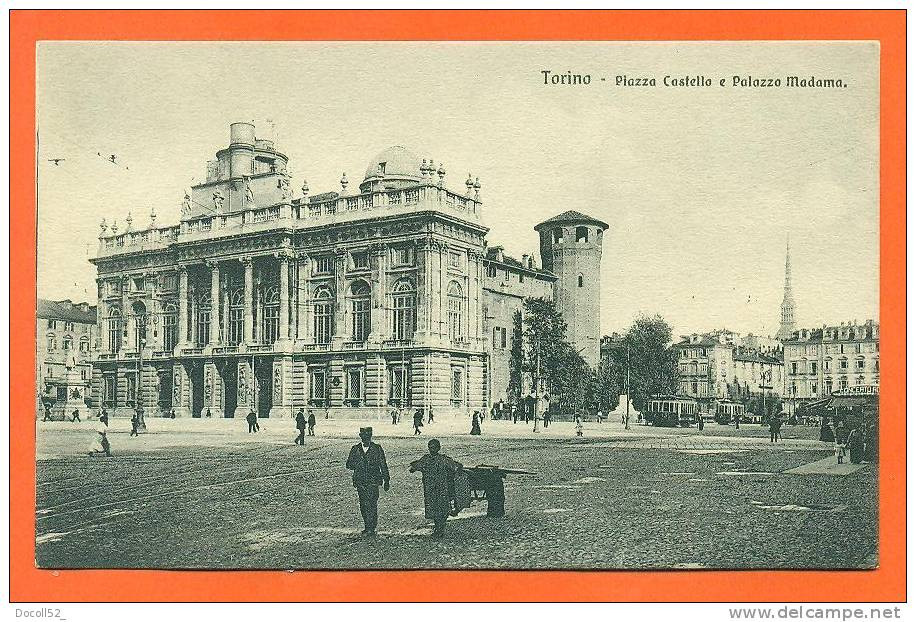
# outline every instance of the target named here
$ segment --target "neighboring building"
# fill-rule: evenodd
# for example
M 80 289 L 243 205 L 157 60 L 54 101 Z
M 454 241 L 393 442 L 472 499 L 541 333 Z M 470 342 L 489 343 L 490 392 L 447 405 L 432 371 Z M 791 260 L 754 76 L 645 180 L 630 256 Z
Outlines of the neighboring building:
M 92 376 L 91 356 L 95 348 L 97 340 L 96 323 L 96 307 L 85 302 L 75 303 L 68 299 L 59 301 L 37 299 L 37 339 L 36 374 L 38 390 L 45 401 L 54 401 L 67 398 L 59 392 L 64 391 L 68 373 L 68 364 L 75 369 L 85 390 L 89 387 Z
M 781 341 L 790 338 L 795 330 L 795 303 L 792 290 L 791 275 L 790 249 L 788 240 L 787 239 L 786 252 L 784 290 L 783 300 L 780 309 L 780 326 L 776 334 L 776 338 Z
M 506 390 L 495 368 L 509 352 L 512 313 L 523 296 L 548 292 L 556 277 L 529 261 L 515 262 L 486 250 L 479 183 L 468 177 L 463 194 L 445 188 L 445 170 L 415 156 L 402 147 L 390 147 L 369 162 L 362 184 L 354 191 L 344 173 L 340 191 L 311 196 L 304 183 L 301 198 L 293 198 L 286 158 L 271 142 L 257 139 L 252 124 L 238 122 L 230 126 L 230 142 L 208 166 L 207 181 L 187 191 L 179 226 L 157 226 L 154 211 L 147 226 L 135 230 L 130 216 L 123 232 L 102 222 L 98 257 L 93 260 L 98 269 L 100 350 L 95 365 L 95 396 L 117 415 L 130 414 L 139 402 L 150 415 L 174 409 L 177 416 L 243 416 L 253 409 L 261 416 L 290 416 L 301 407 L 325 408 L 332 417 L 381 417 L 389 405 L 407 405 L 456 412 L 485 408 Z M 593 258 L 600 250 L 599 222 L 580 249 Z M 593 271 L 587 292 L 597 291 Z M 570 325 L 582 335 L 578 320 Z
M 736 332 L 723 329 L 704 334 L 695 334 L 683 337 L 681 341 L 672 346 L 677 353 L 680 394 L 696 398 L 708 404 L 712 401 L 738 397 L 745 398 L 764 393 L 782 396 L 785 392 L 785 375 L 781 349 L 777 348 L 755 349 L 742 344 L 759 342 L 753 334 L 743 338 Z
M 501 246 L 488 247 L 485 255 L 484 304 L 483 309 L 485 330 L 489 340 L 488 355 L 488 367 L 490 383 L 489 403 L 511 400 L 507 392 L 509 384 L 509 369 L 513 335 L 513 325 L 515 313 L 522 310 L 524 299 L 530 297 L 552 298 L 555 275 L 536 266 L 532 257 L 524 255 L 520 261 L 505 254 Z M 522 391 L 527 392 L 528 386 L 523 386 Z
M 856 322 L 842 323 L 838 326 L 824 326 L 819 329 L 804 329 L 795 331 L 791 337 L 784 342 L 788 397 L 799 402 L 812 401 L 828 397 L 834 392 L 851 390 L 855 387 L 878 387 L 880 375 L 879 336 L 879 324 L 873 321 L 866 321 L 863 325 Z
M 598 367 L 600 352 L 600 267 L 602 252 L 603 232 L 609 228 L 606 223 L 576 211 L 568 211 L 534 226 L 540 237 L 540 251 L 543 268 L 558 276 L 554 284 L 554 299 L 567 324 L 567 339 L 593 369 Z

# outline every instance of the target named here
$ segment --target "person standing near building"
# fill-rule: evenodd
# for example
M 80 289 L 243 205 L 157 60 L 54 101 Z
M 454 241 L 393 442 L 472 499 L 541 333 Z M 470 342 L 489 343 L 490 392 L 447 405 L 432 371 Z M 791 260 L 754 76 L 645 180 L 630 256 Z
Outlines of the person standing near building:
M 310 409 L 307 421 L 308 425 L 308 436 L 315 436 L 316 416 L 315 418 L 314 412 Z
M 352 478 L 353 484 L 357 491 L 360 510 L 364 523 L 363 535 L 375 535 L 378 522 L 378 512 L 379 486 L 383 486 L 386 493 L 390 488 L 390 476 L 383 449 L 371 440 L 373 431 L 371 427 L 362 427 L 359 432 L 360 442 L 352 447 L 346 462 L 346 467 L 353 472 Z
M 472 419 L 472 427 L 470 433 L 472 435 L 481 435 L 480 419 L 480 415 L 479 411 L 474 411 Z
M 423 411 L 418 408 L 415 412 L 413 418 L 414 435 L 422 434 L 420 428 L 423 427 Z
M 74 409 L 73 413 L 72 414 L 71 422 L 81 422 L 80 414 L 79 413 L 78 409 Z
M 304 414 L 304 410 L 300 408 L 296 416 L 296 427 L 298 431 L 298 434 L 295 440 L 295 444 L 300 445 L 304 445 L 304 440 L 306 429 L 306 419 Z
M 551 419 L 550 408 L 546 409 L 543 415 L 543 426 L 545 429 L 548 428 L 551 422 Z
M 139 431 L 138 433 L 139 425 L 139 416 L 140 418 L 139 412 L 135 411 L 131 419 L 131 430 L 130 435 L 131 437 L 135 436 L 139 436 Z
M 427 422 L 429 423 L 433 423 L 434 421 L 434 415 L 432 407 L 428 407 L 428 418 Z
M 419 471 L 422 475 L 424 498 L 424 513 L 426 518 L 434 521 L 434 529 L 432 535 L 433 539 L 440 539 L 444 537 L 444 530 L 448 515 L 451 513 L 455 473 L 463 468 L 461 464 L 445 455 L 440 453 L 441 445 L 437 439 L 431 439 L 428 443 L 428 454 L 411 463 L 409 469 L 411 473 Z
M 582 420 L 581 415 L 577 413 L 575 417 L 575 426 L 576 436 L 580 437 L 583 436 L 583 424 Z
M 258 432 L 258 428 L 257 415 L 252 409 L 246 417 L 246 420 L 248 424 L 248 433 L 254 433 Z
M 770 442 L 773 443 L 778 442 L 780 435 L 781 419 L 779 413 L 773 413 L 771 416 L 769 425 L 770 431 Z
M 510 406 L 512 419 L 513 424 L 516 424 L 518 420 L 518 408 L 516 404 L 514 404 Z

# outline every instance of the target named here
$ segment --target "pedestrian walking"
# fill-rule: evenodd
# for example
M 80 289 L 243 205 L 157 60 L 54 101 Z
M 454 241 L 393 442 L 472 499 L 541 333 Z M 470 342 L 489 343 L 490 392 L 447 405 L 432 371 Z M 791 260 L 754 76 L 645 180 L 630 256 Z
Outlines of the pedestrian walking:
M 736 414 L 735 417 L 734 421 L 735 423 L 735 430 L 740 429 L 740 418 L 738 414 Z
M 410 464 L 409 471 L 414 472 L 421 471 L 424 495 L 424 513 L 426 518 L 433 520 L 434 524 L 432 535 L 433 539 L 440 539 L 444 537 L 444 530 L 448 516 L 452 511 L 452 503 L 454 495 L 454 481 L 456 472 L 463 468 L 461 464 L 445 455 L 440 453 L 441 445 L 437 439 L 431 439 L 428 443 L 428 453 Z
M 257 433 L 259 429 L 257 418 L 257 415 L 252 409 L 246 417 L 246 420 L 248 424 L 248 433 Z
M 81 421 L 80 415 L 78 409 L 74 409 L 71 416 L 71 422 L 81 422 Z
M 698 430 L 702 432 L 704 428 L 705 423 L 702 414 L 698 414 L 697 417 L 697 422 Z
M 428 423 L 433 423 L 434 421 L 434 415 L 433 410 L 430 406 L 428 409 Z
M 48 405 L 44 405 L 44 414 L 42 420 L 43 421 L 50 421 L 52 420 L 50 408 Z
M 597 421 L 599 424 L 602 423 L 604 417 L 603 412 L 599 409 L 596 416 L 597 417 Z
M 310 409 L 309 414 L 307 421 L 308 427 L 308 436 L 315 436 L 316 416 L 315 418 L 314 412 Z
M 352 482 L 357 491 L 360 510 L 364 523 L 363 535 L 371 536 L 375 534 L 378 522 L 378 512 L 379 486 L 383 486 L 385 491 L 390 490 L 390 476 L 383 449 L 379 444 L 372 442 L 372 427 L 362 427 L 359 432 L 360 442 L 351 448 L 346 464 L 346 468 L 353 471 Z
M 769 425 L 770 431 L 770 442 L 773 443 L 778 442 L 780 435 L 780 428 L 782 424 L 781 418 L 778 413 L 773 413 L 771 416 Z
M 131 430 L 130 435 L 131 437 L 135 436 L 139 436 L 139 413 L 135 411 L 131 419 Z
M 513 404 L 510 408 L 511 408 L 511 412 L 512 420 L 513 424 L 516 424 L 518 420 L 518 410 L 517 405 Z
M 397 425 L 398 421 L 398 410 L 396 407 L 392 407 L 390 410 L 391 417 L 392 421 L 392 425 Z
M 96 428 L 96 435 L 89 449 L 89 455 L 94 456 L 98 454 L 103 454 L 108 457 L 111 457 L 110 444 L 107 437 L 108 429 L 108 418 L 106 414 L 102 414 L 99 418 Z
M 423 419 L 423 414 L 422 410 L 418 408 L 415 412 L 413 418 L 414 435 L 422 434 L 420 428 L 424 426 Z
M 841 418 L 836 424 L 834 433 L 837 461 L 838 464 L 842 464 L 845 462 L 846 452 L 846 445 L 848 438 L 849 432 Z
M 549 410 L 545 410 L 543 417 L 543 426 L 545 429 L 548 428 L 551 422 L 551 415 Z
M 298 431 L 298 434 L 295 440 L 295 444 L 304 445 L 304 439 L 307 425 L 306 418 L 304 414 L 304 410 L 300 408 L 296 416 L 296 427 Z
M 583 436 L 583 424 L 581 416 L 582 415 L 576 414 L 575 419 L 575 426 L 576 436 L 580 437 Z
M 472 435 L 481 435 L 480 419 L 481 419 L 479 411 L 474 411 L 472 418 L 472 425 L 470 433 Z

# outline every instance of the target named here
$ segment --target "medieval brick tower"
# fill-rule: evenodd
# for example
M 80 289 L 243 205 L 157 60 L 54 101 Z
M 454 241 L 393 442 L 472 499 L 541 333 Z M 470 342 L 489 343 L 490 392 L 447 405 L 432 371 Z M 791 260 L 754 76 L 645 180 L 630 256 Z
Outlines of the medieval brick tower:
M 554 283 L 554 298 L 568 325 L 567 338 L 590 366 L 597 369 L 600 353 L 600 269 L 603 233 L 609 227 L 606 223 L 576 211 L 568 211 L 534 226 L 540 237 L 540 249 L 542 266 L 559 277 Z

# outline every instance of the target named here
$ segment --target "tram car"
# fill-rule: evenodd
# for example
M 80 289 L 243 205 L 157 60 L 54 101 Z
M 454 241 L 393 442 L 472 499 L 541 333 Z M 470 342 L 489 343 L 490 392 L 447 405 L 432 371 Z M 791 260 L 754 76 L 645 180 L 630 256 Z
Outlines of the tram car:
M 689 427 L 696 424 L 699 413 L 699 402 L 695 399 L 683 396 L 654 396 L 648 400 L 644 416 L 648 424 L 660 427 Z
M 717 400 L 715 407 L 715 421 L 720 424 L 726 425 L 734 422 L 737 417 L 741 423 L 749 422 L 745 404 L 729 400 Z

